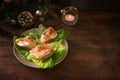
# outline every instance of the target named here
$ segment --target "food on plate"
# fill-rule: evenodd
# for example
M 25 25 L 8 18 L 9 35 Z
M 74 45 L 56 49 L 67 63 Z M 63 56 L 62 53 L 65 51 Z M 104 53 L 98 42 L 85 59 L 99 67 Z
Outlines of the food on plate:
M 56 62 L 58 62 L 61 58 L 62 60 L 62 58 L 67 50 L 67 49 L 64 44 L 63 44 L 67 37 L 69 36 L 70 32 L 69 30 L 60 29 L 55 31 L 53 27 L 49 27 L 47 28 L 43 25 L 42 24 L 38 26 L 40 27 L 38 28 L 36 28 L 29 30 L 18 36 L 14 36 L 13 41 L 14 47 L 16 52 L 22 56 L 25 60 L 35 63 L 37 67 L 44 69 L 49 68 L 53 68 Z
M 41 38 L 42 39 L 40 39 L 42 44 L 48 43 L 52 41 L 52 40 L 56 38 L 57 34 L 57 33 L 54 29 L 53 27 L 49 27 L 42 33 Z
M 39 45 L 34 48 L 31 50 L 30 49 L 30 54 L 32 54 L 36 57 L 44 61 L 48 58 L 53 54 L 53 49 L 50 45 L 46 44 L 42 45 Z
M 26 49 L 30 50 L 31 49 L 35 47 L 36 45 L 36 41 L 32 38 L 29 36 L 25 36 L 27 37 L 21 38 L 16 39 L 16 42 L 18 46 L 23 48 Z

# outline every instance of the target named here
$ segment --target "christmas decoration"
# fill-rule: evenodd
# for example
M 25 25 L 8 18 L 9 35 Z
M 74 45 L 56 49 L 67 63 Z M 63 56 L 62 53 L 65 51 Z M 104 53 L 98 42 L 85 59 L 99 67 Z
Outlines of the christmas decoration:
M 32 14 L 28 11 L 23 11 L 25 12 L 20 13 L 18 17 L 18 20 L 19 24 L 23 26 L 24 27 L 31 27 L 31 26 L 34 22 Z
M 36 14 L 37 16 L 41 16 L 42 14 L 41 10 L 36 10 Z
M 45 21 L 47 18 L 51 17 L 56 18 L 58 17 L 58 13 L 59 9 L 58 7 L 51 3 L 51 0 L 5 0 L 0 4 L 2 4 L 0 10 L 0 18 L 5 19 L 7 19 L 5 20 L 9 22 L 7 23 L 11 23 L 13 24 L 13 20 L 15 20 L 14 22 L 16 22 L 17 27 L 23 26 L 24 27 L 29 27 L 34 23 L 32 22 L 36 23 L 35 21 L 39 22 L 40 23 L 41 21 Z M 29 14 L 29 19 L 26 18 L 28 17 L 24 18 L 23 17 L 22 11 L 23 13 L 24 11 L 28 11 L 32 13 L 33 16 L 30 15 L 30 13 L 26 13 L 28 14 L 27 17 Z M 11 21 L 11 19 L 13 19 L 12 22 Z M 25 13 L 24 16 L 26 15 Z

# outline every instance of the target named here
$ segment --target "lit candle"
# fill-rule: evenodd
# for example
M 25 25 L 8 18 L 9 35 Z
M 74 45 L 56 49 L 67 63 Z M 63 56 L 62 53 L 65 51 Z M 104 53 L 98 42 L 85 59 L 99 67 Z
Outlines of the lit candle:
M 70 21 L 72 21 L 76 18 L 72 15 L 70 14 L 66 14 L 68 15 L 65 15 L 65 20 Z

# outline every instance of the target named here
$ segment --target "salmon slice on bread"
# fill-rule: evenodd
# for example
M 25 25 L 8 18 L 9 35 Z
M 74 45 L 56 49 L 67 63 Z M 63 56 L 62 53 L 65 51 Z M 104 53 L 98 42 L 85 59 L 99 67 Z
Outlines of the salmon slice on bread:
M 53 29 L 55 28 L 49 27 L 42 33 L 41 37 L 40 42 L 41 40 L 41 44 L 45 44 L 50 42 L 56 38 L 57 34 L 57 32 Z
M 53 53 L 53 50 L 51 46 L 47 44 L 43 44 L 45 45 L 39 45 L 34 48 L 31 50 L 30 49 L 30 54 L 32 54 L 36 57 L 44 61 L 45 60 L 49 58 Z

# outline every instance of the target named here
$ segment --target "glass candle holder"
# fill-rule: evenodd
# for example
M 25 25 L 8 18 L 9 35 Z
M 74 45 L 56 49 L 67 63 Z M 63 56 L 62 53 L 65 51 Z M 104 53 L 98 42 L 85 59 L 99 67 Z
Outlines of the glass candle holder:
M 78 18 L 78 12 L 77 8 L 76 8 L 72 6 L 68 6 L 70 7 L 65 7 L 65 8 L 61 10 L 62 15 L 62 19 L 65 24 L 68 25 L 72 26 L 73 25 L 77 22 Z

